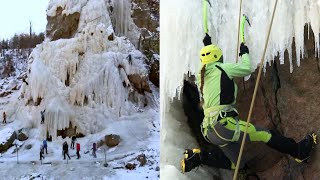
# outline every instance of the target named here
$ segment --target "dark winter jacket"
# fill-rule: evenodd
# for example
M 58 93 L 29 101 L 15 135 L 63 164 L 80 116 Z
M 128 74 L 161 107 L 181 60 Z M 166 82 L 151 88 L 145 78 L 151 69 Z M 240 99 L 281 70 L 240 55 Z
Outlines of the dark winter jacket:
M 63 150 L 67 152 L 68 150 L 68 145 L 69 144 L 65 143 L 63 145 Z
M 45 140 L 43 140 L 43 147 L 47 147 L 47 141 Z

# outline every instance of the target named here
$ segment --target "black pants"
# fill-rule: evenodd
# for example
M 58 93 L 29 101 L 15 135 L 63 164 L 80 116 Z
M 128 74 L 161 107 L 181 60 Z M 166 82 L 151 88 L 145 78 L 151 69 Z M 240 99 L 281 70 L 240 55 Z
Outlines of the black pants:
M 42 153 L 40 151 L 40 160 L 44 159 L 44 157 Z
M 201 163 L 209 166 L 218 168 L 227 169 L 231 170 L 231 162 L 228 158 L 223 152 L 223 151 L 219 149 L 215 149 L 211 151 L 201 150 L 200 157 L 201 155 Z
M 77 155 L 78 160 L 80 157 L 81 157 L 79 151 L 77 151 L 76 153 Z
M 65 156 L 66 154 L 69 158 L 70 159 L 71 159 L 68 153 L 68 151 L 64 151 L 64 160 L 66 157 Z
M 266 144 L 270 147 L 282 153 L 288 154 L 296 158 L 300 159 L 304 159 L 308 156 L 310 151 L 311 151 L 310 147 L 305 147 L 303 143 L 303 140 L 297 143 L 294 139 L 286 137 L 282 135 L 278 134 L 271 130 L 272 137 L 271 138 Z M 228 157 L 221 150 L 215 149 L 211 151 L 209 151 L 201 150 L 201 163 L 209 166 L 218 168 L 227 169 L 231 169 L 231 164 L 232 164 Z
M 71 143 L 71 149 L 74 149 L 74 146 L 75 142 L 73 140 Z
M 47 151 L 47 146 L 44 146 L 44 151 L 45 149 L 46 154 L 48 154 Z

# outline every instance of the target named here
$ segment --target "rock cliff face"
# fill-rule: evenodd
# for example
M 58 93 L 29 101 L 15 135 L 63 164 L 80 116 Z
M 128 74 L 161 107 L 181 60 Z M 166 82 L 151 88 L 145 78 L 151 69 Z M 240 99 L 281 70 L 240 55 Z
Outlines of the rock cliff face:
M 75 12 L 71 14 L 67 15 L 66 14 L 62 14 L 63 9 L 62 7 L 58 7 L 56 11 L 56 16 L 47 16 L 47 21 L 48 21 L 46 29 L 46 36 L 51 38 L 53 40 L 52 41 L 60 39 L 68 39 L 73 37 L 77 30 L 80 17 L 80 13 L 79 12 Z
M 109 0 L 105 0 L 106 4 L 108 7 L 108 11 L 111 17 L 113 27 L 114 27 L 116 35 L 121 36 L 126 36 L 135 46 L 139 50 L 146 56 L 146 64 L 148 65 L 149 73 L 149 79 L 155 86 L 159 87 L 159 54 L 160 52 L 159 47 L 160 37 L 159 22 L 160 18 L 159 11 L 159 0 L 132 0 L 134 1 L 122 0 L 117 1 Z
M 320 97 L 318 93 L 320 90 L 320 82 L 319 59 L 314 56 L 314 35 L 310 33 L 309 39 L 306 25 L 305 30 L 305 56 L 301 62 L 301 67 L 294 66 L 294 70 L 291 74 L 288 59 L 287 53 L 285 59 L 285 64 L 280 65 L 276 57 L 275 63 L 267 66 L 265 74 L 262 75 L 251 119 L 251 122 L 257 125 L 271 129 L 275 129 L 286 136 L 293 137 L 296 141 L 300 141 L 309 132 L 314 131 L 319 134 L 320 132 Z M 299 164 L 290 156 L 281 154 L 271 149 L 263 144 L 259 143 L 257 144 L 246 144 L 247 147 L 245 151 L 249 160 L 248 163 L 249 167 L 256 171 L 260 179 L 317 179 L 320 175 L 319 156 L 319 151 L 317 146 L 308 164 L 305 163 Z M 245 82 L 241 79 L 236 80 L 239 88 L 237 102 L 237 106 L 241 119 L 246 120 L 247 118 L 250 105 L 258 71 L 251 75 L 251 79 Z M 190 126 L 193 130 L 201 148 L 209 149 L 213 146 L 205 142 L 201 135 L 200 129 L 194 126 Z M 188 120 L 195 124 L 199 124 L 198 120 L 202 112 L 197 111 L 185 111 L 188 117 Z M 184 88 L 192 89 L 190 86 L 185 84 Z M 295 56 L 293 56 L 293 62 L 295 62 Z M 192 96 L 196 96 L 197 92 L 196 93 Z M 186 110 L 186 105 L 183 106 Z
M 159 24 L 160 20 L 159 9 L 159 0 L 132 0 L 133 7 L 132 5 L 133 12 L 132 17 L 134 22 L 141 30 L 138 42 L 138 46 L 137 48 L 144 52 L 151 61 L 148 61 L 149 67 L 150 67 L 149 72 L 149 78 L 152 83 L 158 87 L 159 87 L 159 69 L 160 67 L 158 58 L 153 57 L 154 54 L 159 54 L 160 52 L 159 45 L 160 39 Z

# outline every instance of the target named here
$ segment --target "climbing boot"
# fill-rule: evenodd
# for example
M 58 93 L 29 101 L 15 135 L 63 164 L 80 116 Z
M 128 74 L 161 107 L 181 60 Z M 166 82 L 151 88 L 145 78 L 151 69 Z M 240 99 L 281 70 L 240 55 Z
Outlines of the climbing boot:
M 197 167 L 201 164 L 200 149 L 186 149 L 184 153 L 184 159 L 181 160 L 181 168 L 183 173 L 188 172 Z
M 299 145 L 299 156 L 296 158 L 295 159 L 298 163 L 305 162 L 310 157 L 312 149 L 314 148 L 317 143 L 317 138 L 316 140 L 317 135 L 313 132 L 309 134 L 303 139 L 303 140 L 298 143 Z

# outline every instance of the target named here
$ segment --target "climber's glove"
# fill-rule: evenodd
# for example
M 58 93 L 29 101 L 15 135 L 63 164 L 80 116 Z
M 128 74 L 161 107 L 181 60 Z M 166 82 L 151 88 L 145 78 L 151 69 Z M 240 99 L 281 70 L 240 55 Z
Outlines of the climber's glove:
M 240 48 L 240 52 L 239 54 L 240 58 L 242 55 L 247 53 L 248 54 L 249 54 L 249 50 L 247 46 L 243 43 L 241 43 Z
M 206 32 L 206 34 L 203 40 L 204 46 L 211 45 L 212 44 L 211 39 L 211 38 Z

